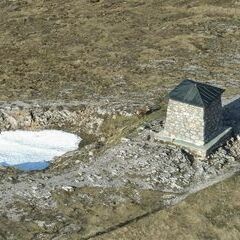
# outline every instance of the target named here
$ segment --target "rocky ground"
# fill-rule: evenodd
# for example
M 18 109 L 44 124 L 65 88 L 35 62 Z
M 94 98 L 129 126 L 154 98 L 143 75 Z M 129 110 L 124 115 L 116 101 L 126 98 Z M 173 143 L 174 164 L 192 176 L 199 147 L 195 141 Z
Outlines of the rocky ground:
M 189 152 L 173 145 L 167 145 L 159 142 L 155 137 L 156 133 L 162 129 L 164 122 L 158 119 L 145 122 L 134 131 L 126 136 L 121 138 L 119 143 L 112 146 L 106 144 L 107 139 L 102 136 L 100 141 L 90 143 L 83 146 L 76 151 L 68 153 L 54 162 L 50 168 L 42 172 L 25 173 L 2 169 L 2 173 L 0 189 L 0 210 L 2 218 L 5 222 L 2 234 L 7 239 L 19 239 L 27 234 L 26 239 L 88 239 L 125 224 L 134 219 L 140 218 L 155 211 L 162 209 L 179 201 L 194 192 L 215 182 L 230 176 L 239 171 L 240 167 L 240 139 L 238 134 L 239 124 L 239 109 L 238 98 L 225 106 L 225 123 L 234 126 L 235 136 L 230 139 L 225 146 L 221 147 L 207 159 L 200 159 Z M 15 229 L 7 229 L 8 224 L 13 222 L 19 226 Z M 27 228 L 21 226 L 32 222 Z M 56 112 L 51 118 L 55 119 Z M 112 216 L 114 211 L 117 217 Z M 106 214 L 106 218 L 100 214 Z

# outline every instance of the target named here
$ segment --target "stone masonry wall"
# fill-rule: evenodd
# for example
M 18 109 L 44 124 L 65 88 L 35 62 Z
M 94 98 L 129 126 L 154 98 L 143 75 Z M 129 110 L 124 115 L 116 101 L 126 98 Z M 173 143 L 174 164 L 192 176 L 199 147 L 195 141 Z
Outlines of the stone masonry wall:
M 221 96 L 219 96 L 216 100 L 211 103 L 204 111 L 204 119 L 205 125 L 204 134 L 204 138 L 205 142 L 207 142 L 213 138 L 218 132 L 219 134 L 219 128 L 220 130 L 223 124 L 222 121 L 222 107 Z
M 195 106 L 180 102 L 169 99 L 166 122 L 165 127 L 165 134 L 173 139 L 183 140 L 198 145 L 204 145 L 204 109 L 200 107 Z

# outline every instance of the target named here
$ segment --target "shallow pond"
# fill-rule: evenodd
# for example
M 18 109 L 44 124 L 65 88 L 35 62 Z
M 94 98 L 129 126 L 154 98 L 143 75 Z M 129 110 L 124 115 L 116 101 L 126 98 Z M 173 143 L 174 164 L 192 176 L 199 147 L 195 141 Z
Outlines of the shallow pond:
M 48 167 L 50 162 L 56 157 L 63 155 L 67 152 L 72 151 L 77 149 L 81 138 L 77 135 L 58 130 L 27 131 L 18 130 L 16 131 L 5 131 L 1 132 L 0 137 L 0 165 L 5 166 L 13 166 L 21 170 L 27 171 L 36 170 L 40 170 L 44 169 Z

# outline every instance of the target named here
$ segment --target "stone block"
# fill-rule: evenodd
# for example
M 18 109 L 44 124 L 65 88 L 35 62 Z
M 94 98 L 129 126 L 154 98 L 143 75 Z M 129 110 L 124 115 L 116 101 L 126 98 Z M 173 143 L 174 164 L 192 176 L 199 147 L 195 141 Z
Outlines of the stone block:
M 211 139 L 208 143 L 204 144 L 204 142 L 197 142 L 193 143 L 193 142 L 184 141 L 183 139 L 175 139 L 171 137 L 173 136 L 168 135 L 166 131 L 164 131 L 164 130 L 160 132 L 155 134 L 154 139 L 155 137 L 155 140 L 163 141 L 170 144 L 174 144 L 180 146 L 189 150 L 194 154 L 198 155 L 204 158 L 217 148 L 225 143 L 227 139 L 229 139 L 232 135 L 232 128 L 230 127 L 226 127 L 221 129 L 215 137 Z

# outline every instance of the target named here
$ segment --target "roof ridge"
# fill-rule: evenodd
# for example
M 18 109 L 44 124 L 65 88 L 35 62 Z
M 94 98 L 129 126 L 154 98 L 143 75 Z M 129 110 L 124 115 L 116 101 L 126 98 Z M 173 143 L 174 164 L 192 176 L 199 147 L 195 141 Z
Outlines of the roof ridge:
M 200 92 L 198 83 L 197 82 L 194 84 L 196 89 L 197 89 L 197 93 L 200 100 L 203 106 L 205 106 L 205 104 L 202 97 Z
M 211 92 L 206 86 L 202 85 L 203 86 L 199 86 L 199 91 L 201 98 L 203 97 L 208 99 L 212 99 L 211 98 L 212 95 L 214 98 L 214 93 Z M 211 96 L 208 96 L 209 95 Z
M 200 82 L 194 81 L 189 79 L 185 79 L 170 92 L 169 97 L 172 99 L 182 102 L 201 107 L 206 107 L 211 104 L 212 100 L 213 101 L 224 92 L 224 90 L 220 88 L 207 84 Z

